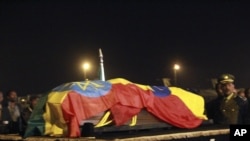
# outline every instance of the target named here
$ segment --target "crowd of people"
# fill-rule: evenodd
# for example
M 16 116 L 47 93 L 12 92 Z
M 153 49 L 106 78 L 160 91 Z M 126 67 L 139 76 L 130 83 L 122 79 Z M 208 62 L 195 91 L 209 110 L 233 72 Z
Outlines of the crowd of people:
M 31 114 L 33 109 L 37 103 L 39 98 L 38 96 L 32 96 L 29 98 L 28 105 L 24 107 L 18 101 L 18 96 L 16 91 L 14 90 L 10 90 L 6 92 L 6 95 L 2 94 L 4 93 L 0 91 L 0 121 L 1 129 L 0 131 L 3 133 L 18 133 L 22 134 L 24 131 L 27 125 L 27 122 Z

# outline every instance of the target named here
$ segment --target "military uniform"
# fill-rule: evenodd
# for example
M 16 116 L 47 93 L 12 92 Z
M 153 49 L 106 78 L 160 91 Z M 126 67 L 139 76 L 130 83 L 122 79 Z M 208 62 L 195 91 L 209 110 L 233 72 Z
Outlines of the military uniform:
M 225 124 L 229 123 L 227 124 L 236 124 L 238 123 L 238 119 L 239 111 L 240 108 L 235 98 L 236 97 L 235 94 L 232 93 L 229 97 L 230 98 L 225 98 L 221 100 L 220 107 L 220 111 L 222 114 L 223 119 L 222 119 L 221 123 Z
M 248 103 L 243 100 L 239 97 L 237 95 L 235 92 L 231 92 L 231 94 L 227 95 L 223 98 L 222 97 L 218 103 L 218 108 L 215 114 L 215 123 L 224 124 L 244 124 L 244 118 L 247 113 L 246 109 L 248 105 Z M 234 81 L 234 76 L 233 76 L 229 74 L 224 74 L 218 79 L 219 83 L 225 84 L 228 83 L 233 83 Z

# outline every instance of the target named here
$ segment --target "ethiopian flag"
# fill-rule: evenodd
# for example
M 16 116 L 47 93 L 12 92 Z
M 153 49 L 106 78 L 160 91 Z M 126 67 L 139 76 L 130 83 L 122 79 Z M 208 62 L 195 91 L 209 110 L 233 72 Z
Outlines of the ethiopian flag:
M 100 114 L 106 111 L 110 111 L 113 119 L 113 123 L 117 126 L 123 125 L 130 120 L 134 116 L 138 115 L 142 109 L 145 109 L 164 122 L 180 128 L 195 128 L 199 126 L 206 117 L 204 114 L 204 99 L 200 96 L 176 87 L 154 86 L 133 83 L 125 79 L 118 78 L 105 81 L 97 80 L 65 83 L 53 89 L 41 97 L 28 122 L 28 126 L 23 137 L 36 136 L 44 136 L 71 137 L 81 137 L 80 127 L 82 122 Z

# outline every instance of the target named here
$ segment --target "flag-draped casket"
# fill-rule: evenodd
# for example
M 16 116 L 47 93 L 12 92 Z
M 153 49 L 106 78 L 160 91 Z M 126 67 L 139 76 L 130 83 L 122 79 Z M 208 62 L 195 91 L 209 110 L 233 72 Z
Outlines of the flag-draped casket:
M 206 117 L 204 114 L 204 99 L 198 95 L 177 87 L 154 86 L 137 84 L 121 78 L 117 78 L 106 81 L 97 80 L 66 83 L 59 86 L 53 89 L 41 97 L 28 122 L 28 126 L 25 132 L 25 137 L 40 135 L 68 137 L 79 137 L 81 134 L 79 127 L 83 121 L 106 111 L 110 111 L 114 125 L 115 126 L 119 126 L 123 125 L 134 116 L 138 115 L 142 109 L 145 109 L 161 121 L 180 128 L 195 128 L 199 126 Z

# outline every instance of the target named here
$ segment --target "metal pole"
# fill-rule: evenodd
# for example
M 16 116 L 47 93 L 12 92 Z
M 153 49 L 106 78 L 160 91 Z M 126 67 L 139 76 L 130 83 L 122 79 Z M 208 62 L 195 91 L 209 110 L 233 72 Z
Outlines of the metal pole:
M 99 50 L 100 64 L 100 80 L 105 81 L 105 75 L 104 70 L 104 66 L 103 61 L 104 63 L 103 58 L 102 50 L 100 48 Z
M 177 71 L 178 70 L 174 69 L 174 81 L 175 87 L 177 84 Z
M 174 80 L 176 86 L 177 84 L 177 72 L 180 68 L 181 67 L 177 64 L 175 64 L 174 67 Z
M 84 69 L 84 80 L 86 80 L 86 69 Z
M 87 75 L 87 69 L 84 69 L 84 77 L 86 81 L 88 80 Z

